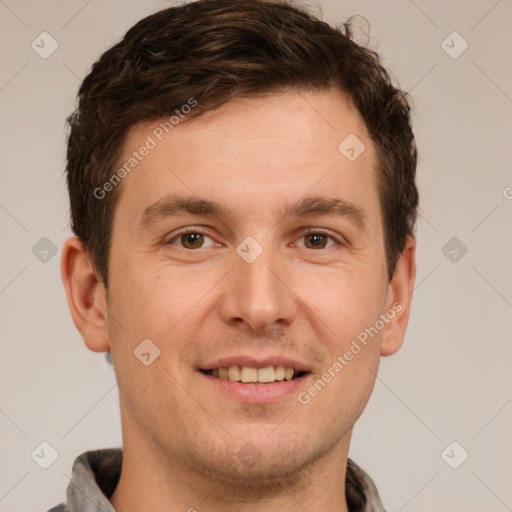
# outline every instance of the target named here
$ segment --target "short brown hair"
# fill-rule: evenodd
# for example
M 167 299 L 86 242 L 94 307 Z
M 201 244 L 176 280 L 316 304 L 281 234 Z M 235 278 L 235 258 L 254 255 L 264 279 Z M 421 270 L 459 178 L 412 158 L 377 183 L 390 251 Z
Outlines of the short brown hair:
M 72 229 L 90 253 L 95 267 L 107 285 L 109 252 L 114 211 L 121 187 L 116 187 L 101 199 L 97 199 L 95 191 L 113 177 L 128 130 L 138 122 L 156 120 L 169 116 L 193 98 L 197 105 L 188 117 L 195 117 L 219 107 L 235 97 L 248 97 L 290 90 L 340 90 L 351 100 L 364 120 L 377 152 L 378 162 L 378 189 L 383 219 L 388 278 L 393 276 L 396 263 L 405 245 L 407 236 L 413 234 L 419 195 L 415 184 L 417 154 L 410 121 L 410 107 L 405 93 L 393 85 L 377 54 L 353 42 L 349 21 L 335 28 L 298 7 L 280 0 L 200 0 L 184 5 L 165 9 L 141 20 L 129 30 L 121 41 L 104 53 L 94 65 L 80 87 L 78 108 L 68 119 L 70 129 L 67 154 L 67 176 L 71 207 Z

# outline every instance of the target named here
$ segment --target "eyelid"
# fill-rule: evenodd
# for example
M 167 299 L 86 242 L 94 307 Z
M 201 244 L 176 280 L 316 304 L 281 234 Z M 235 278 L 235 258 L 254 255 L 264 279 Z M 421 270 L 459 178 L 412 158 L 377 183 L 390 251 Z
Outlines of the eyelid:
M 310 234 L 322 234 L 332 239 L 339 245 L 348 245 L 347 241 L 340 235 L 336 235 L 329 231 L 321 228 L 308 227 L 300 230 L 296 236 L 299 239 Z M 184 234 L 193 233 L 199 233 L 213 240 L 215 239 L 208 234 L 206 230 L 200 227 L 188 226 L 173 233 L 171 237 L 164 240 L 164 245 L 170 244 Z M 220 245 L 220 243 L 215 240 L 215 245 Z M 202 247 L 194 250 L 198 250 L 205 247 Z M 181 249 L 190 250 L 184 248 Z
M 185 234 L 192 233 L 196 233 L 201 234 L 210 238 L 214 241 L 213 237 L 208 234 L 204 229 L 192 226 L 188 226 L 177 231 L 172 234 L 172 236 L 165 238 L 163 244 L 166 245 L 174 245 L 172 242 L 179 238 L 181 236 Z M 186 250 L 190 250 L 191 249 L 186 249 L 182 247 L 179 247 Z M 215 244 L 218 245 L 219 243 L 215 241 Z M 204 247 L 198 248 L 200 249 Z M 194 249 L 197 250 L 199 249 Z
M 310 234 L 322 234 L 332 239 L 339 245 L 348 245 L 348 242 L 340 235 L 332 233 L 331 231 L 320 228 L 309 227 L 304 229 L 305 230 L 300 231 L 299 239 Z

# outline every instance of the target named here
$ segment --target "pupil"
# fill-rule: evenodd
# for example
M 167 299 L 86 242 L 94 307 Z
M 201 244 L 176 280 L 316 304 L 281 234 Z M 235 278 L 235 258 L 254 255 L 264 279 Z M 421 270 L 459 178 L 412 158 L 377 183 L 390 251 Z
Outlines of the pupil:
M 313 234 L 308 236 L 309 239 L 311 243 L 314 247 L 324 246 L 325 244 L 325 235 L 321 234 Z
M 183 234 L 182 241 L 184 240 L 184 245 L 187 246 L 197 247 L 201 245 L 202 237 L 203 235 L 200 233 L 188 233 L 184 235 Z

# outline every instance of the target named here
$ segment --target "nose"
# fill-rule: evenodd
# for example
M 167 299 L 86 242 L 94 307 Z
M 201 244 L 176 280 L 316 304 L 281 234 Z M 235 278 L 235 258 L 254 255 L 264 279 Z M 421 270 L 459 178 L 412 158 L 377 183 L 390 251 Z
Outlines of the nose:
M 297 298 L 294 293 L 292 280 L 284 262 L 279 260 L 279 256 L 269 250 L 265 250 L 253 263 L 248 263 L 236 254 L 234 263 L 235 267 L 227 276 L 220 310 L 222 319 L 226 323 L 234 325 L 247 331 L 270 335 L 275 332 L 291 325 L 297 313 Z

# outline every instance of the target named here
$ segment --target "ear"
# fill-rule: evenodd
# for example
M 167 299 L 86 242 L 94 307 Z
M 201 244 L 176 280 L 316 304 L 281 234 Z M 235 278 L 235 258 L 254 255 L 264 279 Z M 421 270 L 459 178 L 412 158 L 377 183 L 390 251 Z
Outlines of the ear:
M 386 356 L 396 353 L 402 346 L 408 322 L 413 291 L 416 274 L 416 266 L 415 255 L 416 243 L 414 237 L 409 236 L 407 240 L 405 247 L 401 254 L 396 266 L 394 274 L 388 288 L 386 303 L 386 315 L 389 320 L 383 332 L 380 354 Z
M 108 316 L 106 306 L 106 291 L 102 281 L 93 268 L 88 254 L 79 238 L 75 236 L 67 239 L 63 248 L 61 262 L 61 276 L 63 281 L 70 310 L 75 326 L 81 334 L 87 347 L 91 350 L 97 352 L 109 351 L 107 322 Z

